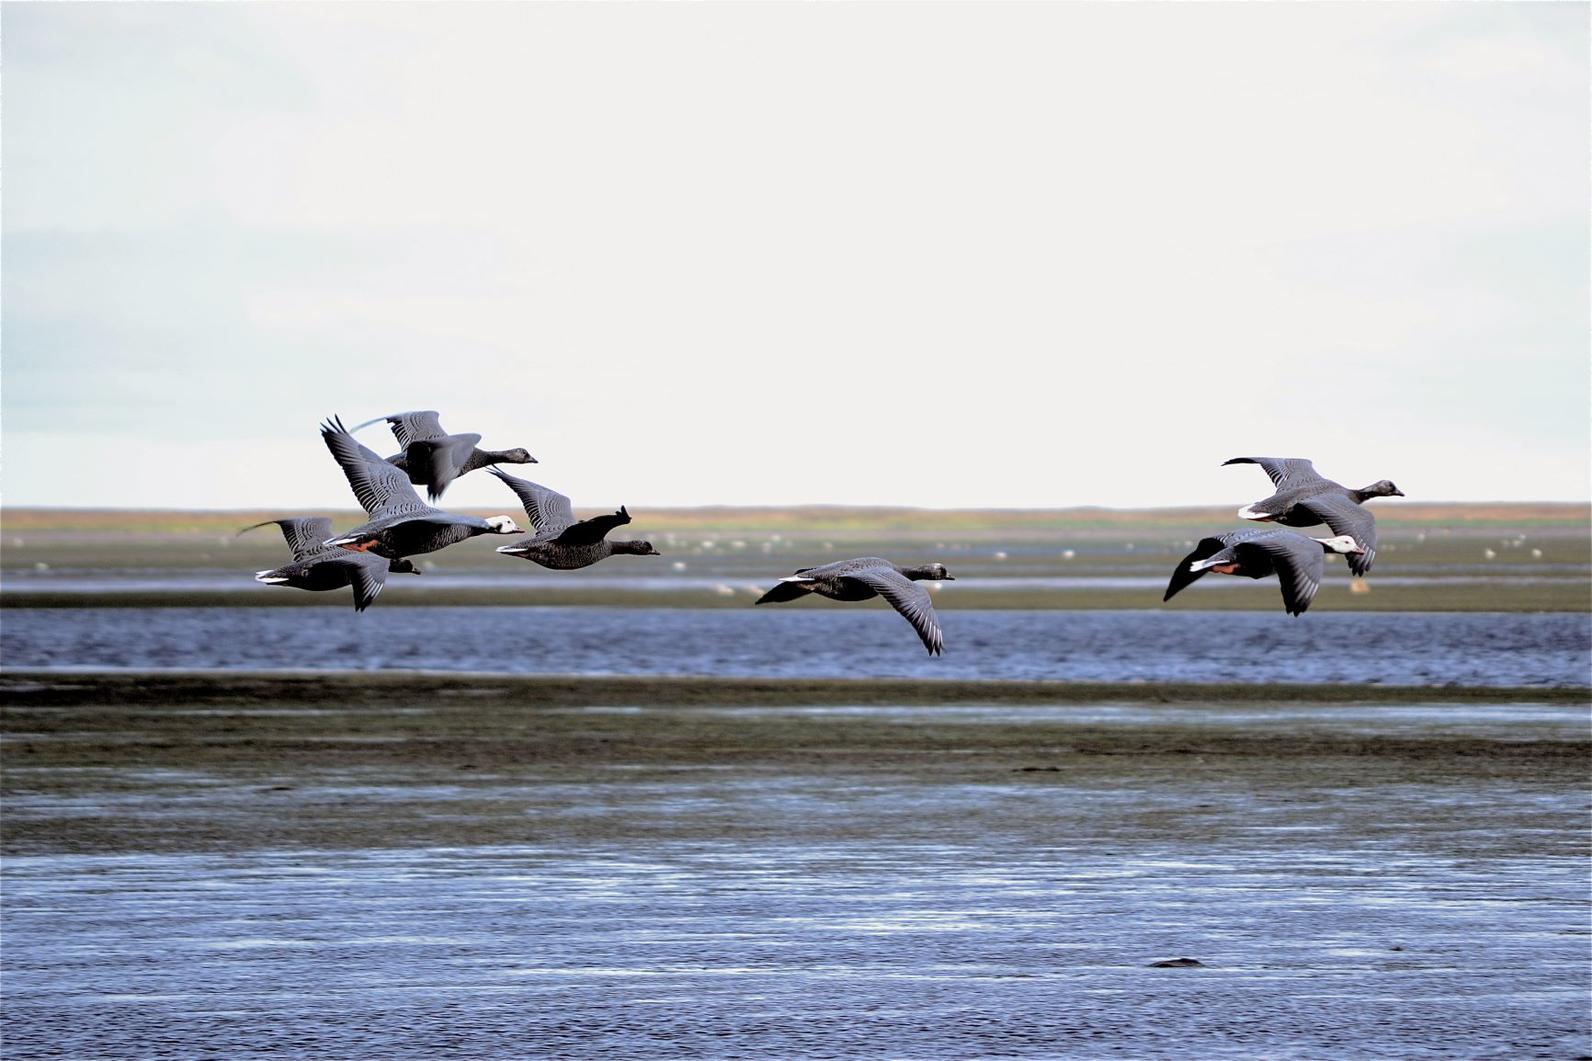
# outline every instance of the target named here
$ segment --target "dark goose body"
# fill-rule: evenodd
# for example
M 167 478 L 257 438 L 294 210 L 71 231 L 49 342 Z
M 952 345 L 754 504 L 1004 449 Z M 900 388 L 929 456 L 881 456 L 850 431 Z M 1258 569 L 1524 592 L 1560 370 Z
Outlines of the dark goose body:
M 255 581 L 315 592 L 322 592 L 353 586 L 355 612 L 364 611 L 383 590 L 387 573 L 419 573 L 408 560 L 392 560 L 372 553 L 356 552 L 323 543 L 331 533 L 331 520 L 322 518 L 291 518 L 265 521 L 245 528 L 238 533 L 271 524 L 279 526 L 294 557 L 292 562 L 272 570 L 256 572 Z
M 502 554 L 516 556 L 550 569 L 571 570 L 588 567 L 614 555 L 660 555 L 648 542 L 637 540 L 608 541 L 605 536 L 616 528 L 631 523 L 631 517 L 625 507 L 612 514 L 577 521 L 569 498 L 549 488 L 508 474 L 494 467 L 490 473 L 505 483 L 521 501 L 534 532 L 533 536 L 496 549 Z
M 1350 536 L 1339 536 L 1326 540 L 1310 538 L 1290 531 L 1253 529 L 1229 532 L 1204 538 L 1174 569 L 1163 598 L 1164 603 L 1209 572 L 1256 579 L 1265 578 L 1275 574 L 1278 578 L 1285 612 L 1296 617 L 1304 613 L 1319 590 L 1324 576 L 1324 554 L 1329 551 L 1353 555 L 1361 546 Z
M 880 557 L 863 557 L 798 570 L 760 597 L 756 604 L 789 602 L 813 594 L 840 601 L 861 601 L 881 596 L 911 624 L 931 656 L 943 654 L 943 632 L 928 593 L 917 581 L 954 581 L 942 564 L 902 567 Z

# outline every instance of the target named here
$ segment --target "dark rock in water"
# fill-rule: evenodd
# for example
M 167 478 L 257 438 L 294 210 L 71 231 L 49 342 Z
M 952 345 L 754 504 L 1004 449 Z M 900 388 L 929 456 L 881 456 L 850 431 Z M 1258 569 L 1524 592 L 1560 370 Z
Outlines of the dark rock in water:
M 1152 963 L 1149 967 L 1154 968 L 1198 968 L 1205 967 L 1203 962 L 1190 958 L 1179 958 Z

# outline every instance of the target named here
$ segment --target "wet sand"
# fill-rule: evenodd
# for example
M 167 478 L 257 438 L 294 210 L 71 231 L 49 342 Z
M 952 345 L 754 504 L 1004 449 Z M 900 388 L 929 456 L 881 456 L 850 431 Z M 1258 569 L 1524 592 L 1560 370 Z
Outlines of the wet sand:
M 1592 1052 L 1588 1018 L 1587 783 L 1592 750 L 1585 690 L 1432 690 L 1358 686 L 1240 687 L 1002 683 L 506 678 L 494 675 L 7 674 L 2 678 L 7 1058 L 204 1056 L 473 1057 L 1575 1057 Z M 1203 968 L 1149 968 L 1185 956 Z

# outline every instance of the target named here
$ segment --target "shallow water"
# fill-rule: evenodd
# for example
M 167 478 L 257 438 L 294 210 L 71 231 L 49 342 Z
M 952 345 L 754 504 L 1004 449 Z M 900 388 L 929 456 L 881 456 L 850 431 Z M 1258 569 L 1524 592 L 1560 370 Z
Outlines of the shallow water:
M 1273 832 L 1218 856 L 1194 847 L 1105 853 L 1064 845 L 1015 853 L 969 840 L 931 845 L 882 841 L 829 846 L 697 844 L 636 850 L 535 848 L 14 860 L 8 885 L 7 1057 L 305 1056 L 836 1057 L 1574 1057 L 1585 1052 L 1586 943 L 1579 903 L 1585 876 L 1571 860 L 1472 863 L 1371 850 L 1341 852 L 1289 843 L 1284 861 Z M 1208 969 L 1147 969 L 1152 960 L 1196 954 Z
M 1592 616 L 1572 613 L 1326 613 L 1295 618 L 1269 613 L 1173 611 L 942 611 L 947 655 L 928 660 L 908 624 L 884 609 L 825 607 L 744 610 L 547 607 L 379 607 L 359 616 L 331 608 L 9 608 L 0 617 L 0 655 L 8 667 L 295 669 L 414 669 L 520 673 L 1071 680 L 1080 681 L 1305 682 L 1576 686 L 1592 682 Z
M 281 1057 L 1194 1058 L 1570 1058 L 1589 1053 L 1586 796 L 1520 776 L 1337 777 L 1323 770 L 1279 787 L 1255 787 L 1241 771 L 1174 774 L 1149 787 L 1139 775 L 971 781 L 886 770 L 834 774 L 701 768 L 643 775 L 615 768 L 536 783 L 415 784 L 401 775 L 371 775 L 277 791 L 197 772 L 158 771 L 115 798 L 120 815 L 193 815 L 200 800 L 212 822 L 271 813 L 297 803 L 471 818 L 488 808 L 522 822 L 519 842 L 483 846 L 285 850 L 245 846 L 218 853 L 36 854 L 5 860 L 6 1058 Z M 1176 707 L 1174 724 L 1423 732 L 1549 740 L 1585 734 L 1585 709 L 1536 705 L 1370 709 L 1347 706 L 1272 712 Z M 1139 704 L 1050 712 L 1080 726 L 1169 724 L 1168 711 Z M 69 813 L 60 796 L 14 797 L 10 814 Z M 851 708 L 908 723 L 946 720 L 945 709 Z M 624 839 L 580 840 L 586 819 L 609 821 Z M 968 724 L 1002 722 L 1006 708 L 956 708 Z M 1150 962 L 1188 956 L 1205 968 L 1155 969 Z M 1197 815 L 1201 828 L 1166 828 L 1171 813 Z M 79 809 L 94 814 L 90 781 Z

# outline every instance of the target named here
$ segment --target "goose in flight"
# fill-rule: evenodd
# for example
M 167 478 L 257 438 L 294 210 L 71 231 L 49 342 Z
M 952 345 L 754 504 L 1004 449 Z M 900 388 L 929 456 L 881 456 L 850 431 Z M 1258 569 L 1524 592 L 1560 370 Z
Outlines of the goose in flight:
M 1364 549 L 1363 553 L 1349 555 L 1348 563 L 1353 575 L 1364 576 L 1372 568 L 1376 553 L 1376 527 L 1374 515 L 1362 505 L 1370 498 L 1388 496 L 1406 496 L 1389 480 L 1381 480 L 1361 489 L 1352 489 L 1318 475 L 1310 460 L 1298 458 L 1238 457 L 1224 462 L 1223 466 L 1248 463 L 1259 465 L 1274 482 L 1275 494 L 1239 509 L 1240 518 L 1302 528 L 1325 524 L 1337 535 L 1352 535 Z
M 370 550 L 392 559 L 435 551 L 483 533 L 510 534 L 521 532 L 510 516 L 500 515 L 485 518 L 449 513 L 422 503 L 402 471 L 357 442 L 336 417 L 321 425 L 321 436 L 345 475 L 355 495 L 371 520 L 324 543 L 331 546 L 343 546 L 359 551 Z
M 612 514 L 577 521 L 568 497 L 546 487 L 492 468 L 488 471 L 505 483 L 520 499 L 533 530 L 533 536 L 498 548 L 496 552 L 519 557 L 549 569 L 570 570 L 587 567 L 613 555 L 660 555 L 649 542 L 638 540 L 607 541 L 606 534 L 632 521 L 625 507 Z
M 331 520 L 323 518 L 285 518 L 265 521 L 241 529 L 238 534 L 271 524 L 279 526 L 293 557 L 293 562 L 274 569 L 257 572 L 254 580 L 267 584 L 278 584 L 310 591 L 328 591 L 352 585 L 356 612 L 363 612 L 384 589 L 386 575 L 390 573 L 421 574 L 410 561 L 403 559 L 390 560 L 370 552 L 357 552 L 323 544 L 332 533 Z
M 1312 538 L 1289 531 L 1249 529 L 1229 532 L 1205 538 L 1175 568 L 1163 598 L 1164 603 L 1209 571 L 1256 579 L 1276 574 L 1279 580 L 1285 611 L 1296 617 L 1306 611 L 1318 591 L 1323 577 L 1325 552 L 1334 552 L 1354 556 L 1362 552 L 1362 546 L 1350 535 L 1340 535 L 1329 538 Z
M 402 452 L 385 460 L 406 473 L 411 484 L 427 486 L 429 500 L 436 502 L 455 478 L 474 470 L 499 464 L 525 464 L 538 462 L 523 448 L 496 451 L 477 448 L 482 436 L 474 433 L 450 434 L 443 429 L 437 411 L 425 410 L 391 414 L 366 421 L 351 430 L 356 431 L 382 420 L 388 423 Z
M 901 567 L 879 557 L 862 557 L 799 570 L 783 579 L 758 600 L 756 604 L 788 602 L 812 593 L 839 601 L 859 601 L 881 596 L 912 625 L 931 656 L 943 654 L 943 632 L 927 590 L 915 583 L 922 580 L 937 581 L 955 580 L 940 563 L 914 567 Z

